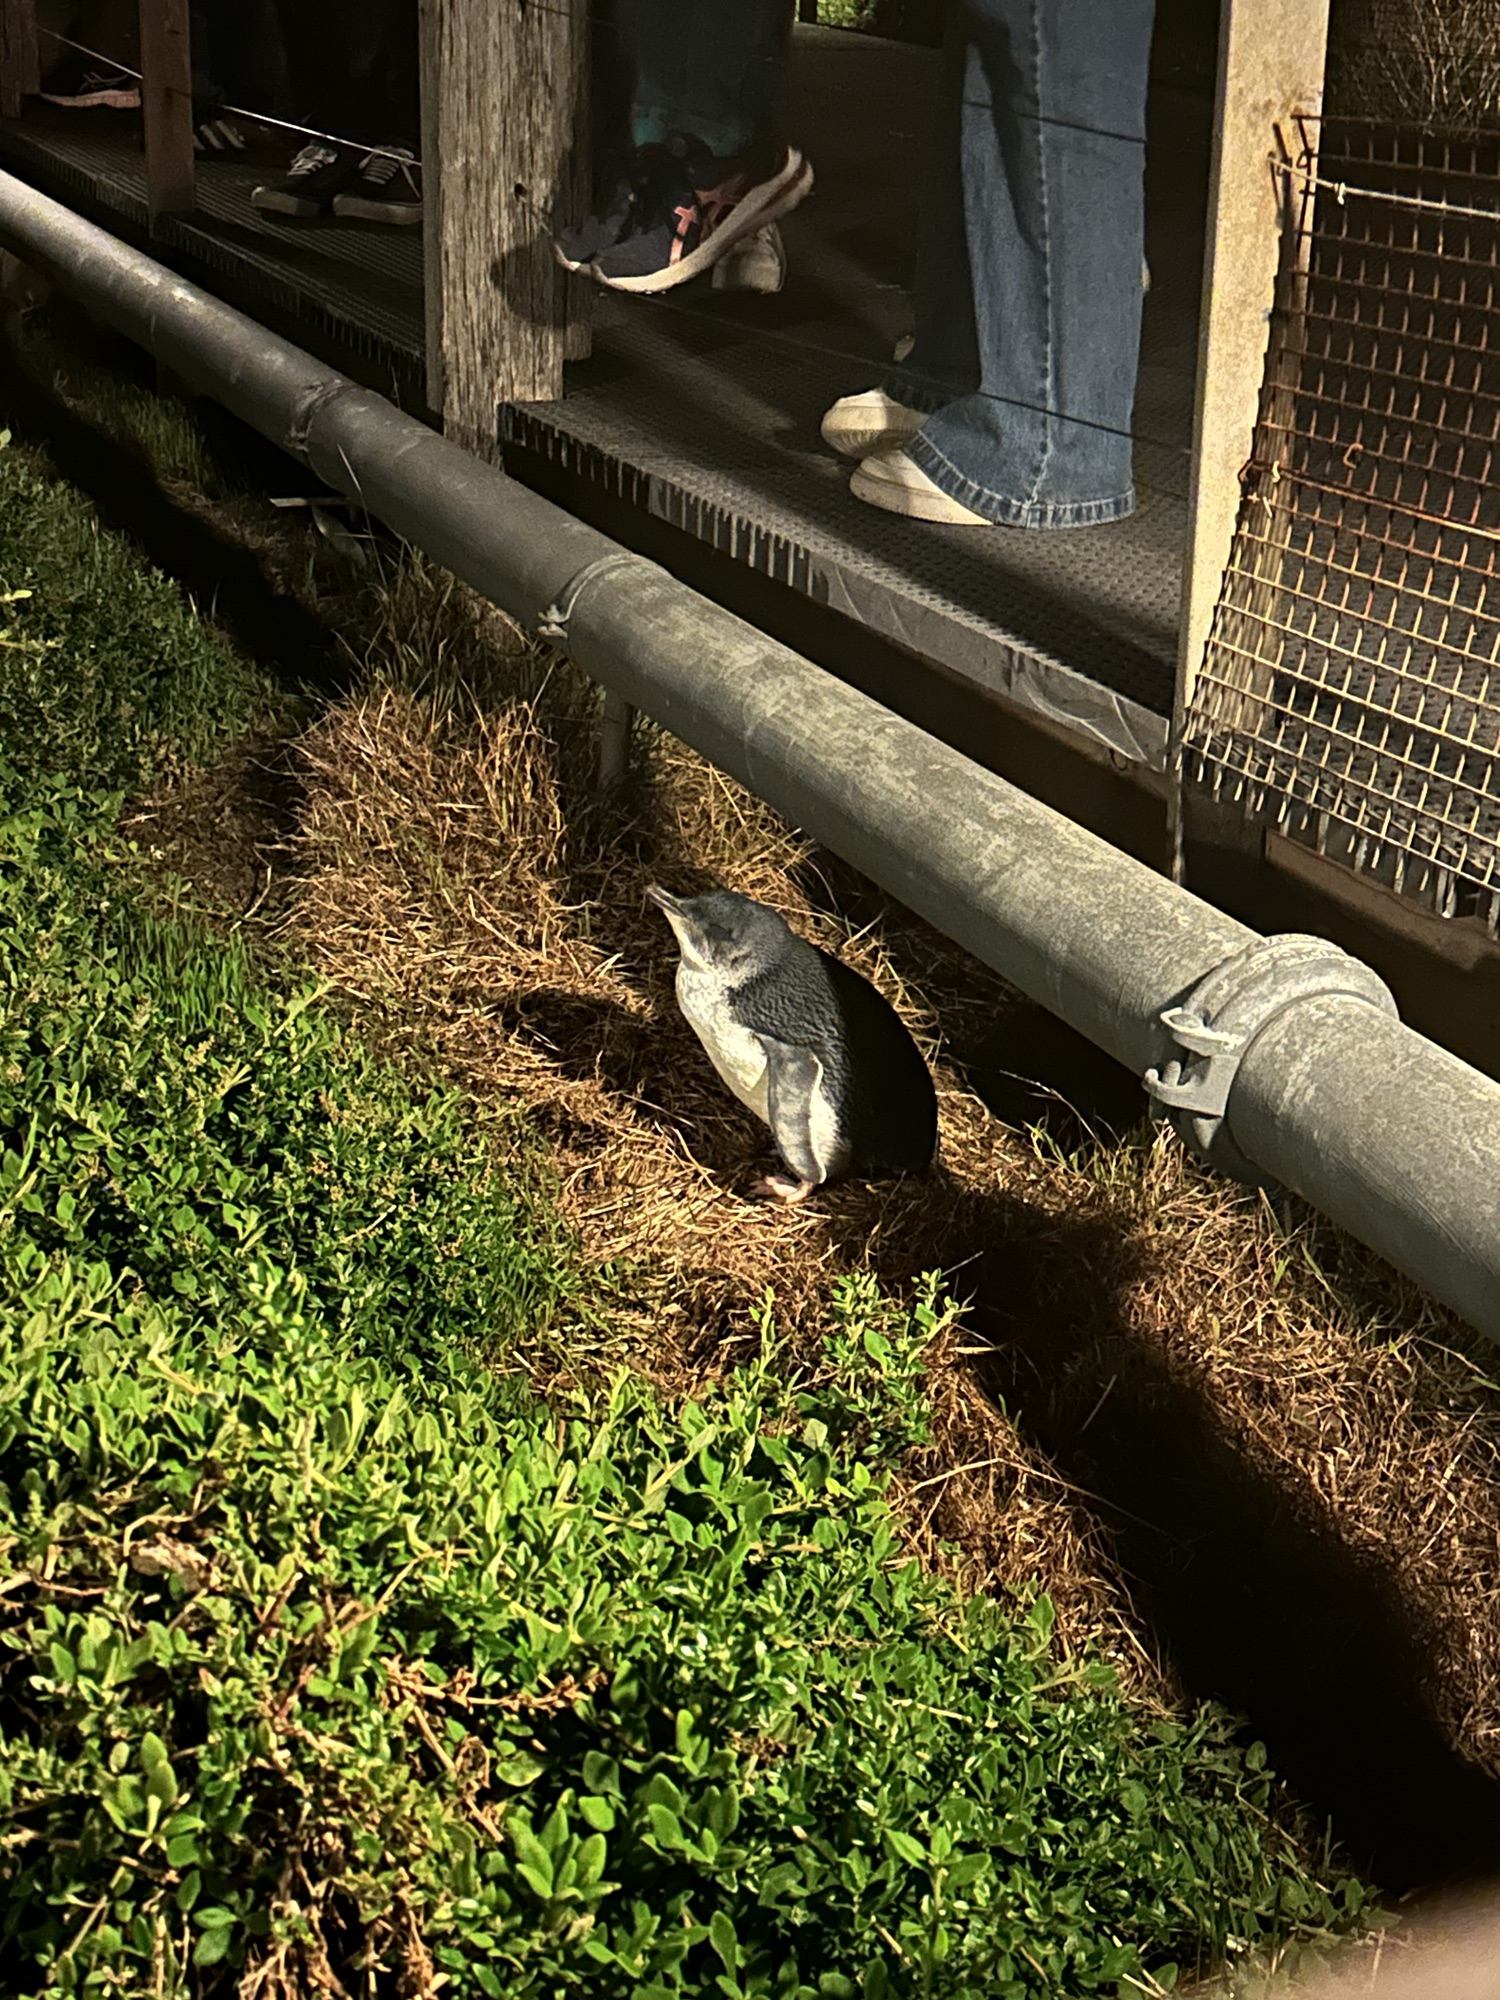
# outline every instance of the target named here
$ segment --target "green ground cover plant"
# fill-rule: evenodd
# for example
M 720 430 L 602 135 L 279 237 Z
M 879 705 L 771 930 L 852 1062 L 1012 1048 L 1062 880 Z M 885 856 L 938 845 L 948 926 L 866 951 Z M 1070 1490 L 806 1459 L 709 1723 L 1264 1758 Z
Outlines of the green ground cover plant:
M 841 1289 L 831 1381 L 799 1393 L 764 1356 L 707 1399 L 668 1410 L 627 1377 L 542 1407 L 459 1357 L 440 1386 L 342 1351 L 291 1276 L 258 1256 L 243 1262 L 239 1300 L 211 1316 L 125 1287 L 106 1265 L 44 1256 L 26 1241 L 10 1245 L 0 1347 L 0 1461 L 10 1496 L 6 1563 L 24 1587 L 6 1596 L 2 1808 L 13 1831 L 5 1948 L 41 1991 L 229 1990 L 247 1956 L 302 1992 L 319 1964 L 370 1964 L 421 1992 L 434 1965 L 457 1994 L 1030 1995 L 1104 1992 L 1297 1929 L 1333 1927 L 1360 1909 L 1357 1885 L 1317 1882 L 1271 1816 L 1271 1781 L 1211 1712 L 1143 1729 L 1099 1672 L 1052 1658 L 1045 1598 L 1025 1617 L 961 1595 L 902 1555 L 865 1409 L 929 1335 L 931 1307 L 903 1317 L 856 1280 Z
M 329 1018 L 315 988 L 279 988 L 222 938 L 161 912 L 117 826 L 119 796 L 170 755 L 209 755 L 272 697 L 70 494 L 0 449 L 0 714 L 0 1493 L 0 1955 L 10 1993 L 284 1995 L 334 1990 L 452 1995 L 1021 1996 L 1150 1991 L 1264 1942 L 1347 1928 L 1366 1908 L 1363 1888 L 1296 1833 L 1261 1758 L 1214 1711 L 1144 1719 L 1100 1666 L 1059 1656 L 1045 1596 L 1022 1608 L 969 1597 L 907 1557 L 890 1500 L 902 1455 L 925 1436 L 924 1356 L 943 1310 L 938 1282 L 903 1306 L 860 1277 L 837 1288 L 821 1375 L 803 1380 L 779 1363 L 769 1306 L 759 1357 L 695 1400 L 667 1402 L 631 1376 L 581 1366 L 544 1401 L 521 1360 L 607 1318 L 609 1303 L 552 1221 L 522 1106 L 491 1115 L 370 1056 Z
M 261 1252 L 298 1271 L 328 1329 L 355 1349 L 388 1349 L 410 1365 L 440 1368 L 454 1346 L 497 1345 L 545 1327 L 569 1271 L 565 1244 L 516 1190 L 528 1145 L 518 1119 L 491 1118 L 490 1128 L 508 1126 L 512 1172 L 502 1178 L 489 1139 L 450 1091 L 420 1090 L 342 1036 L 309 987 L 283 996 L 257 986 L 235 946 L 153 912 L 133 896 L 119 866 L 87 868 L 68 842 L 86 839 L 85 801 L 65 800 L 0 821 L 0 1128 L 11 1134 L 0 1170 L 0 1219 L 11 1219 L 49 1257 L 85 1257 L 161 1296 L 200 1301 L 210 1314 L 234 1298 L 243 1259 Z
M 173 584 L 144 565 L 125 541 L 102 530 L 91 510 L 72 490 L 49 480 L 0 428 L 0 754 L 8 765 L 10 803 L 23 788 L 64 780 L 99 793 L 135 787 L 154 773 L 168 754 L 195 761 L 245 730 L 277 704 L 276 694 L 264 676 L 185 607 Z

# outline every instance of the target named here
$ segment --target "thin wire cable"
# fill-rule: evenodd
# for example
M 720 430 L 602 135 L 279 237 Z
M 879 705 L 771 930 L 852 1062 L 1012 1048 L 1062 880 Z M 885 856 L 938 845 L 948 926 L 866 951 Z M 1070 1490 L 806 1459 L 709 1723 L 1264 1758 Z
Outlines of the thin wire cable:
M 400 164 L 421 167 L 421 161 L 405 149 L 372 145 L 227 103 L 215 109 L 215 117 L 230 116 L 285 131 L 367 157 L 374 156 L 394 159 Z M 145 82 L 143 73 L 123 62 L 87 47 L 56 31 L 39 25 L 39 31 L 50 39 L 139 82 Z
M 1351 198 L 1381 202 L 1407 209 L 1500 223 L 1500 209 L 1487 209 L 1424 196 L 1408 195 L 1365 187 L 1345 181 L 1329 179 L 1273 154 L 1268 156 L 1273 171 L 1295 180 L 1305 187 L 1332 193 L 1342 207 Z

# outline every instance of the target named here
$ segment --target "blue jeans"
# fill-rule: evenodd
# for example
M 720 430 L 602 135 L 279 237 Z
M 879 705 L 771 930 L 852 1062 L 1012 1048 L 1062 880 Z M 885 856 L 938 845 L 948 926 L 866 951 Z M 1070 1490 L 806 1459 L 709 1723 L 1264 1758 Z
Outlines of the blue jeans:
M 930 413 L 908 452 L 943 492 L 995 523 L 1032 527 L 1081 527 L 1117 520 L 1134 510 L 1131 427 L 1140 337 L 1145 111 L 1153 0 L 953 0 L 944 57 L 945 126 L 916 277 L 916 341 L 908 361 L 884 385 L 899 402 Z
M 595 76 L 603 82 L 601 110 L 608 122 L 612 96 L 628 95 L 629 142 L 638 147 L 680 133 L 702 140 L 717 157 L 758 164 L 770 141 L 780 97 L 794 0 L 614 0 Z

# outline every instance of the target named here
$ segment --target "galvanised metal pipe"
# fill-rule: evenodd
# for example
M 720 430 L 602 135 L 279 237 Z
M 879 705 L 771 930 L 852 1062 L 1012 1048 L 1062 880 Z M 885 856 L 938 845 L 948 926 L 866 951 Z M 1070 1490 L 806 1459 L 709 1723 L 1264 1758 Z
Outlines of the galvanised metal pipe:
M 836 679 L 434 432 L 9 175 L 0 173 L 0 237 L 188 382 L 273 440 L 529 628 L 549 633 L 614 696 L 643 710 L 1138 1074 L 1178 1053 L 1160 1020 L 1212 969 L 1257 940 L 1254 933 Z M 1360 999 L 1326 996 L 1292 1003 L 1250 1042 L 1228 1099 L 1229 1136 L 1244 1154 L 1398 1265 L 1493 1339 L 1500 1340 L 1500 1087 Z

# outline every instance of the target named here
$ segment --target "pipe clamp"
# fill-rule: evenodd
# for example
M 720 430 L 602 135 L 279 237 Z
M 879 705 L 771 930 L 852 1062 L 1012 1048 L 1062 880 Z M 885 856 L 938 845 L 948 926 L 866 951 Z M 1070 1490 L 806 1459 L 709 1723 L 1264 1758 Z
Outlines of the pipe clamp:
M 625 549 L 614 549 L 592 560 L 573 576 L 558 594 L 557 598 L 543 609 L 535 629 L 536 635 L 566 649 L 570 638 L 570 621 L 584 590 L 612 571 L 630 567 L 644 568 L 655 567 L 633 552 Z
M 1255 941 L 1207 973 L 1182 1002 L 1159 1015 L 1160 1022 L 1183 1054 L 1145 1072 L 1144 1088 L 1189 1147 L 1222 1172 L 1254 1186 L 1266 1178 L 1236 1147 L 1227 1130 L 1226 1110 L 1243 1056 L 1270 1022 L 1295 1003 L 1334 994 L 1365 1001 L 1393 1019 L 1399 1012 L 1390 990 L 1371 968 L 1323 938 L 1290 932 Z

